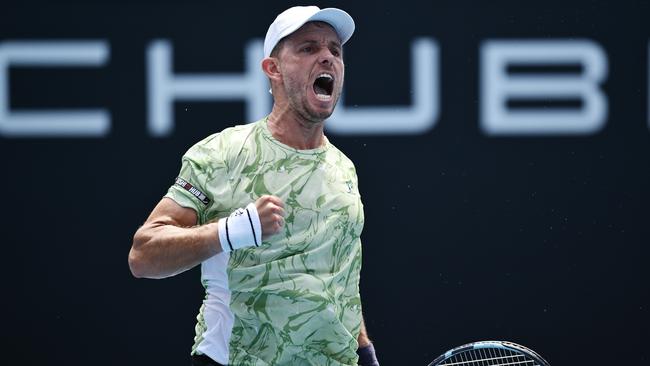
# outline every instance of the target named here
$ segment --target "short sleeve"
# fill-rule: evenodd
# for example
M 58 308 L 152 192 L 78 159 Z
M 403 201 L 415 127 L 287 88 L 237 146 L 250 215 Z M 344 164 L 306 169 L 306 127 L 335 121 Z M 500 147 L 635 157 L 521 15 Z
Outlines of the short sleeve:
M 191 147 L 182 157 L 181 168 L 177 177 L 165 196 L 172 199 L 183 207 L 190 208 L 196 211 L 199 219 L 199 223 L 203 223 L 207 208 L 213 203 L 213 198 L 208 188 L 208 183 L 215 168 L 223 164 L 219 159 L 219 153 L 215 154 L 209 145 L 216 135 L 213 135 Z

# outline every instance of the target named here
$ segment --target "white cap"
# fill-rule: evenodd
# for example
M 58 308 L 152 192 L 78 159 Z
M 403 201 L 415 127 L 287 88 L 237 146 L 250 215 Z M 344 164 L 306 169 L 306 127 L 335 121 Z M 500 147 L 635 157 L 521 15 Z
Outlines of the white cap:
M 269 57 L 273 49 L 281 39 L 298 30 L 301 26 L 310 21 L 320 21 L 328 23 L 333 27 L 340 39 L 342 44 L 348 41 L 354 32 L 355 26 L 353 19 L 347 12 L 336 8 L 332 8 L 320 9 L 316 6 L 296 6 L 286 10 L 278 15 L 267 31 L 264 43 L 264 57 Z

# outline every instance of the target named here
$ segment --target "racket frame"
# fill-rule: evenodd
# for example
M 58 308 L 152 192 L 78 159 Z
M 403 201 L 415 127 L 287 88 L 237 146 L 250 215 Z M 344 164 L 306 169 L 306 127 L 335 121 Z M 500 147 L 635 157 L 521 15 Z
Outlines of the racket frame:
M 500 349 L 518 352 L 518 353 L 522 353 L 531 358 L 540 364 L 540 366 L 550 366 L 547 361 L 542 358 L 539 354 L 528 348 L 513 342 L 492 340 L 488 341 L 481 341 L 469 343 L 456 347 L 446 352 L 435 359 L 427 366 L 437 366 L 442 362 L 454 356 L 472 349 Z

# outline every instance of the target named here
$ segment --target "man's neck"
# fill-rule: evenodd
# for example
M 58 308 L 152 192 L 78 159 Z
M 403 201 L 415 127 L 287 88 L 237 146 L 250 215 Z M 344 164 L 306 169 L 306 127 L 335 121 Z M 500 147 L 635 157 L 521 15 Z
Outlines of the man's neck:
M 323 130 L 324 122 L 314 122 L 306 121 L 294 112 L 287 109 L 282 109 L 274 107 L 268 118 L 268 127 L 273 137 L 284 144 L 299 150 L 308 150 L 321 147 L 325 142 Z

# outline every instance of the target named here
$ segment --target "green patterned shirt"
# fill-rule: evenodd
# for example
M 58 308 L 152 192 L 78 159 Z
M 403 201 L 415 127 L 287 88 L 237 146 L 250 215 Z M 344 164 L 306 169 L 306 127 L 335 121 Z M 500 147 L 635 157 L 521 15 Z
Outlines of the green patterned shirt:
M 228 342 L 228 363 L 232 365 L 356 365 L 357 338 L 360 330 L 361 310 L 359 291 L 359 277 L 361 266 L 361 246 L 360 239 L 364 218 L 354 165 L 343 153 L 326 140 L 324 146 L 311 150 L 296 150 L 273 138 L 264 119 L 255 123 L 231 128 L 210 136 L 195 145 L 184 155 L 180 176 L 199 190 L 192 193 L 174 184 L 166 195 L 183 206 L 196 209 L 200 224 L 222 217 L 266 194 L 279 196 L 285 204 L 286 215 L 283 231 L 264 240 L 262 246 L 240 249 L 230 253 L 227 266 L 227 285 L 230 295 L 229 309 L 233 314 L 232 329 Z M 197 327 L 195 350 L 208 334 L 203 318 L 206 306 L 204 302 Z M 209 294 L 211 266 L 202 264 L 202 280 Z

